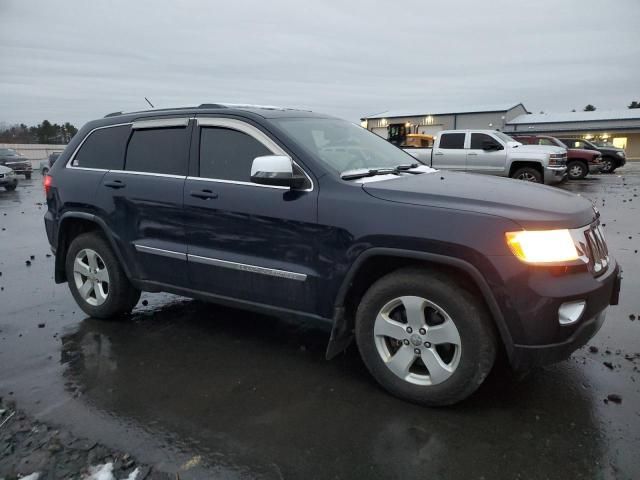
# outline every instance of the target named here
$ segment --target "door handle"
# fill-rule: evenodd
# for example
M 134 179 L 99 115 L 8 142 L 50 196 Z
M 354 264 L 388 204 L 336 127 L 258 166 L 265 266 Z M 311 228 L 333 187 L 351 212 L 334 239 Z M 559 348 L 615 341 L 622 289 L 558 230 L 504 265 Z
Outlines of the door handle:
M 190 195 L 197 198 L 204 199 L 214 199 L 218 198 L 218 194 L 211 191 L 212 190 L 205 189 L 203 190 L 197 190 L 191 191 Z
M 476 156 L 479 154 L 475 153 L 468 153 L 468 156 Z
M 126 184 L 120 180 L 114 180 L 112 181 L 105 181 L 103 185 L 107 187 L 117 189 L 122 188 L 126 186 Z
M 438 152 L 434 153 L 434 155 L 443 155 L 443 153 L 441 152 Z

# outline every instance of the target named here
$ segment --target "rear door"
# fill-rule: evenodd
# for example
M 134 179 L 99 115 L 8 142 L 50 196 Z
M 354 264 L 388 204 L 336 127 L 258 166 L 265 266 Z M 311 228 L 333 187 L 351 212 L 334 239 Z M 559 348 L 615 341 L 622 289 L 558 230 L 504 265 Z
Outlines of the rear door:
M 441 133 L 437 142 L 433 149 L 432 158 L 432 167 L 437 168 L 452 170 L 464 171 L 466 167 L 466 156 L 467 152 L 465 148 L 465 132 Z
M 187 172 L 190 137 L 189 118 L 146 120 L 132 123 L 123 167 L 111 170 L 103 177 L 99 191 L 100 201 L 108 225 L 122 249 L 128 261 L 132 262 L 132 270 L 139 279 L 166 285 L 187 286 L 186 253 L 186 243 L 183 216 L 183 190 Z
M 315 268 L 317 251 L 317 191 L 308 173 L 296 166 L 308 179 L 307 187 L 294 191 L 288 188 L 260 185 L 250 182 L 251 161 L 257 156 L 287 154 L 275 141 L 255 126 L 241 120 L 224 118 L 198 118 L 199 127 L 193 140 L 191 174 L 186 181 L 184 195 L 186 232 L 188 244 L 188 270 L 192 288 L 218 296 L 301 311 L 313 311 L 319 277 Z
M 496 138 L 491 135 L 484 133 L 470 133 L 469 149 L 467 150 L 466 171 L 474 173 L 493 174 L 500 174 L 505 172 L 506 168 L 506 150 L 501 142 Z M 483 147 L 484 142 L 491 142 L 502 146 L 502 150 L 484 150 Z

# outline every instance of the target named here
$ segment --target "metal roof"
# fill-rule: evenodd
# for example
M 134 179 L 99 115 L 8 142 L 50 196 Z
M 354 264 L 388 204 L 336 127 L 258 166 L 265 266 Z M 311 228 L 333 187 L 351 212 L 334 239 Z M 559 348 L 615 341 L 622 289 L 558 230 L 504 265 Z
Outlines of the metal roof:
M 407 110 L 392 110 L 374 114 L 369 116 L 362 117 L 362 119 L 376 119 L 402 117 L 410 117 L 460 114 L 475 113 L 505 112 L 522 105 L 526 109 L 522 103 L 518 102 L 517 103 L 477 106 L 469 106 L 457 108 L 427 108 Z
M 631 120 L 640 119 L 640 109 L 627 109 L 623 110 L 597 111 L 587 112 L 582 111 L 578 112 L 531 114 L 524 114 L 514 118 L 507 123 L 512 125 L 525 124 L 558 123 L 600 121 Z

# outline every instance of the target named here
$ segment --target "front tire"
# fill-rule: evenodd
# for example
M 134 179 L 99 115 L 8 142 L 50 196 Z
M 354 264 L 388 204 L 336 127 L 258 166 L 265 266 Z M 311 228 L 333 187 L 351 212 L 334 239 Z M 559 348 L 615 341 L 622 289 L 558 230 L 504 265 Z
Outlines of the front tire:
M 533 168 L 529 167 L 522 167 L 514 172 L 512 178 L 516 179 L 530 182 L 535 183 L 543 183 L 542 177 L 541 173 L 537 170 Z
M 32 174 L 30 173 L 25 173 L 25 179 L 27 180 L 31 180 L 32 176 Z
M 448 276 L 439 273 L 409 268 L 389 274 L 377 281 L 365 294 L 357 310 L 356 319 L 356 341 L 363 360 L 369 371 L 382 387 L 394 395 L 409 401 L 430 406 L 441 406 L 457 403 L 472 394 L 482 383 L 493 367 L 497 348 L 493 325 L 481 301 L 472 293 Z
M 65 263 L 67 279 L 71 292 L 78 305 L 88 316 L 105 319 L 118 316 L 130 312 L 139 300 L 141 292 L 130 283 L 111 248 L 107 241 L 95 231 L 78 235 L 71 243 L 67 252 Z
M 567 170 L 568 178 L 572 180 L 578 180 L 583 179 L 587 176 L 588 172 L 588 167 L 584 162 L 576 161 L 572 161 L 567 164 Z
M 602 159 L 602 162 L 601 173 L 606 174 L 610 174 L 614 172 L 616 167 L 614 162 L 613 159 L 609 158 L 610 157 L 606 157 Z
M 13 183 L 15 184 L 5 185 L 5 189 L 8 191 L 15 191 L 17 187 L 17 183 Z

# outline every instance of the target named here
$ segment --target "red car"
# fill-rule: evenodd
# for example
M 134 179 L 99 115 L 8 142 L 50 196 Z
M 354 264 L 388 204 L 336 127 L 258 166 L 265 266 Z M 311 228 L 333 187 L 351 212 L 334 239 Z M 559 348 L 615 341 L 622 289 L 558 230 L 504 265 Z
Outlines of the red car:
M 558 146 L 567 149 L 567 170 L 568 178 L 572 180 L 583 179 L 589 173 L 599 173 L 602 167 L 602 157 L 600 152 L 591 150 L 574 148 L 568 148 L 567 145 L 555 137 L 543 135 L 524 135 L 520 136 L 512 135 L 514 139 L 524 144 L 535 145 Z

